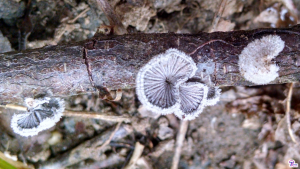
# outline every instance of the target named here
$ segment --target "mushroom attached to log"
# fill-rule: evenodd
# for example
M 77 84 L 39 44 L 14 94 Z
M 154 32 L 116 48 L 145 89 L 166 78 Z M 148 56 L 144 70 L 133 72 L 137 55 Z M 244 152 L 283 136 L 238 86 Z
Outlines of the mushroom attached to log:
M 220 89 L 213 87 L 210 95 L 208 95 L 210 89 L 204 84 L 200 82 L 193 82 L 189 81 L 195 74 L 198 68 L 190 56 L 176 49 L 169 49 L 164 53 L 157 56 L 148 62 L 145 66 L 140 69 L 136 79 L 136 92 L 141 103 L 148 109 L 156 113 L 165 114 L 174 113 L 178 118 L 186 120 L 193 120 L 202 112 L 204 107 L 208 105 L 214 105 L 219 99 L 220 93 Z
M 42 98 L 37 99 L 27 98 L 25 99 L 25 103 L 28 109 L 28 112 L 20 114 L 14 114 L 11 121 L 11 126 L 14 132 L 20 135 L 25 137 L 37 135 L 39 132 L 50 128 L 54 126 L 60 119 L 62 117 L 65 106 L 64 100 L 63 100 L 59 98 L 54 98 L 44 97 Z

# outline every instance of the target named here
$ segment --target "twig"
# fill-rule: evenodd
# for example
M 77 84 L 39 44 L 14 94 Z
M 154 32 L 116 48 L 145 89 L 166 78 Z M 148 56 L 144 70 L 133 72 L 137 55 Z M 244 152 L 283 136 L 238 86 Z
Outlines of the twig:
M 27 107 L 23 106 L 16 105 L 12 104 L 7 104 L 5 105 L 0 105 L 0 107 L 7 109 L 10 109 L 22 111 L 27 111 Z
M 64 116 L 70 117 L 74 117 L 91 118 L 98 119 L 115 122 L 121 122 L 130 123 L 131 121 L 132 120 L 128 117 L 122 116 L 118 116 L 110 115 L 100 114 L 83 111 L 77 111 L 65 110 L 63 113 Z M 16 105 L 12 104 L 9 104 L 5 105 L 0 105 L 0 107 L 2 107 L 6 109 L 10 109 L 22 111 L 27 111 L 27 107 L 23 106 Z
M 134 147 L 127 155 L 126 159 L 125 159 L 124 163 L 123 163 L 121 168 L 124 169 L 125 165 L 127 164 L 130 159 L 131 155 L 132 156 L 134 149 Z
M 291 83 L 290 85 L 288 94 L 286 102 L 286 116 L 288 131 L 291 138 L 294 143 L 298 143 L 297 142 L 294 135 L 291 127 L 290 114 L 291 99 L 292 95 L 293 87 L 294 83 Z
M 134 151 L 132 156 L 127 166 L 126 165 L 124 169 L 129 169 L 133 168 L 133 167 L 136 163 L 137 161 L 140 157 L 141 156 L 144 149 L 144 145 L 140 144 L 142 143 L 136 142 Z
M 224 10 L 227 2 L 227 0 L 222 0 L 219 7 L 218 11 L 215 13 L 214 18 L 212 23 L 212 27 L 210 31 L 210 32 L 214 32 L 219 22 L 219 20 L 222 16 Z
M 79 18 L 84 16 L 84 14 L 87 14 L 85 13 L 91 9 L 88 7 L 73 19 L 66 22 L 67 23 L 62 23 L 62 29 L 57 29 L 55 32 L 55 37 L 54 37 L 52 45 L 54 45 L 58 44 L 58 43 L 63 35 L 64 35 L 66 31 L 69 31 L 74 29 L 74 27 L 72 27 L 72 23 L 73 25 Z
M 110 5 L 107 0 L 96 0 L 101 9 L 106 16 L 110 23 L 110 27 L 111 26 L 115 29 L 113 29 L 116 35 L 122 35 L 127 33 L 127 31 L 120 20 L 119 16 L 118 16 Z
M 43 169 L 49 168 L 55 166 L 55 168 L 67 168 L 67 166 L 69 166 L 84 160 L 89 159 L 93 159 L 97 161 L 102 161 L 108 157 L 105 154 L 106 151 L 111 149 L 111 146 L 109 144 L 110 141 L 118 141 L 122 139 L 130 134 L 132 134 L 133 130 L 131 126 L 129 125 L 122 125 L 118 124 L 115 128 L 111 128 L 105 131 L 89 140 L 85 141 L 74 148 L 73 148 L 64 154 L 60 155 L 59 155 L 40 164 L 39 168 Z M 101 146 L 105 144 L 107 146 Z
M 131 121 L 131 119 L 129 117 L 119 116 L 108 115 L 92 113 L 91 112 L 79 111 L 75 111 L 65 110 L 63 114 L 64 116 L 75 117 L 91 118 L 104 120 L 108 121 L 117 122 L 121 122 L 130 123 Z
M 28 37 L 31 33 L 33 29 L 33 24 L 32 24 L 30 15 L 32 11 L 32 1 L 30 0 L 28 0 L 26 6 L 23 17 L 22 16 L 21 22 L 22 23 L 18 24 L 19 32 L 19 36 L 18 40 L 19 44 L 19 51 L 25 50 L 26 48 L 27 39 Z
M 111 134 L 108 140 L 107 140 L 98 148 L 96 149 L 99 150 L 100 150 L 104 147 L 108 145 L 109 145 L 109 144 L 111 141 L 113 137 L 120 127 L 120 126 L 122 123 L 123 122 L 119 122 L 114 130 Z
M 67 22 L 71 24 L 76 22 L 78 18 L 85 16 L 83 15 L 87 13 L 85 12 L 87 12 L 91 9 L 89 7 L 87 8 L 78 15 L 73 19 Z
M 175 150 L 175 152 L 173 158 L 172 165 L 171 169 L 177 169 L 178 167 L 179 162 L 181 153 L 181 151 L 183 143 L 187 130 L 189 122 L 186 120 L 182 120 L 184 121 L 181 121 L 180 129 L 176 139 Z

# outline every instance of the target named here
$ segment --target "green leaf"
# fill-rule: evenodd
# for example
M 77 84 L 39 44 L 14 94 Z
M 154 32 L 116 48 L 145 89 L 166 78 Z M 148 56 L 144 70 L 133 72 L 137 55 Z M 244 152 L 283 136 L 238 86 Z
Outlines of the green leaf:
M 4 160 L 0 158 L 0 169 L 18 169 L 12 165 Z

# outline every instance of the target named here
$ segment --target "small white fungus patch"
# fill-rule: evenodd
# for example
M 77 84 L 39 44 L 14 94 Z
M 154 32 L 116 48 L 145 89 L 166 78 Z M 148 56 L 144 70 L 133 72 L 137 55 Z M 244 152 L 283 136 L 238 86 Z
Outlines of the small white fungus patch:
M 204 83 L 187 81 L 194 76 L 198 68 L 192 58 L 184 53 L 176 49 L 169 49 L 164 53 L 157 55 L 152 59 L 143 67 L 139 71 L 136 78 L 136 92 L 140 101 L 146 109 L 156 113 L 166 115 L 164 114 L 174 113 L 179 118 L 183 120 L 193 120 L 202 112 L 205 106 L 216 104 L 219 100 L 221 90 L 217 87 L 212 87 L 210 90 Z M 213 72 L 209 65 L 205 63 L 201 67 L 200 71 Z
M 15 133 L 19 134 L 19 135 L 27 137 L 36 135 L 41 131 L 48 129 L 52 127 L 59 121 L 63 114 L 63 112 L 65 108 L 64 100 L 63 100 L 59 98 L 55 98 L 43 97 L 45 98 L 35 99 L 29 98 L 25 99 L 25 102 L 28 109 L 28 112 L 21 114 L 14 114 L 11 121 L 11 126 Z
M 221 89 L 218 88 L 220 87 L 210 87 L 208 91 L 207 98 L 206 106 L 212 106 L 216 104 L 220 99 L 221 93 Z
M 207 101 L 208 87 L 205 85 L 201 83 L 193 82 L 186 82 L 188 83 L 184 83 L 179 86 L 179 93 L 180 109 L 173 113 L 178 117 L 178 118 L 186 120 L 192 120 L 196 118 L 201 113 L 206 105 Z
M 275 35 L 268 35 L 254 41 L 250 43 L 244 48 L 242 52 L 239 56 L 239 60 L 238 64 L 241 75 L 247 80 L 256 84 L 266 84 L 274 80 L 278 77 L 278 73 L 279 67 L 270 61 L 277 56 L 284 48 L 285 44 L 283 40 L 279 36 Z
M 158 55 L 148 62 L 144 67 L 140 69 L 136 79 L 136 92 L 140 101 L 147 109 L 160 114 L 167 114 L 172 113 L 177 110 L 180 106 L 178 99 L 179 99 L 178 85 L 184 82 L 189 78 L 195 75 L 197 68 L 194 62 L 191 57 L 180 51 L 176 49 L 170 49 L 163 53 Z

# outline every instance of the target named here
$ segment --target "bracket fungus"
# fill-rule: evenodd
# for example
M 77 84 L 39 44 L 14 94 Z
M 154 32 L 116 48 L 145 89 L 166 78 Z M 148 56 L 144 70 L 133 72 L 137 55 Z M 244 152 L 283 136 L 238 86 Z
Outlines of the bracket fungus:
M 146 106 L 150 110 L 155 112 L 159 112 L 163 114 L 167 114 L 172 113 L 179 108 L 178 95 L 178 85 L 182 83 L 194 75 L 197 69 L 196 65 L 192 59 L 192 58 L 187 55 L 186 54 L 175 49 L 170 49 L 166 51 L 166 52 L 155 57 L 151 60 L 143 67 L 140 70 L 137 76 L 136 81 L 136 90 L 138 97 L 142 104 Z
M 43 97 L 45 98 L 34 99 L 30 98 L 26 98 L 25 101 L 26 107 L 27 105 L 28 112 L 20 114 L 14 114 L 11 121 L 11 126 L 15 133 L 19 134 L 19 135 L 27 137 L 36 135 L 41 131 L 48 129 L 52 127 L 59 121 L 62 116 L 65 106 L 64 100 L 63 100 L 59 98 L 55 98 Z
M 186 82 L 188 83 L 184 83 L 179 86 L 179 93 L 180 109 L 174 112 L 174 113 L 178 118 L 186 120 L 192 120 L 196 118 L 202 111 L 203 109 L 206 105 L 207 100 L 208 88 L 207 86 L 201 83 L 195 82 Z
M 173 113 L 181 119 L 188 120 L 195 119 L 202 111 L 207 104 L 208 91 L 209 89 L 206 85 L 200 82 L 195 82 L 189 81 L 195 74 L 197 67 L 191 57 L 176 49 L 169 49 L 164 53 L 154 57 L 145 66 L 141 68 L 137 75 L 136 82 L 136 93 L 141 103 L 148 109 L 156 113 L 165 114 Z M 213 105 L 218 101 L 220 94 L 220 90 L 217 88 L 213 88 L 215 95 L 210 98 L 209 105 Z
M 216 104 L 219 100 L 221 95 L 221 89 L 218 88 L 220 87 L 209 87 L 208 91 L 207 98 L 206 106 L 212 106 Z
M 274 80 L 278 77 L 278 73 L 279 67 L 271 61 L 274 58 L 284 49 L 285 43 L 278 35 L 267 35 L 248 44 L 243 50 L 239 56 L 239 62 L 238 60 L 239 69 L 241 73 L 245 78 L 247 80 L 256 84 L 266 84 Z

